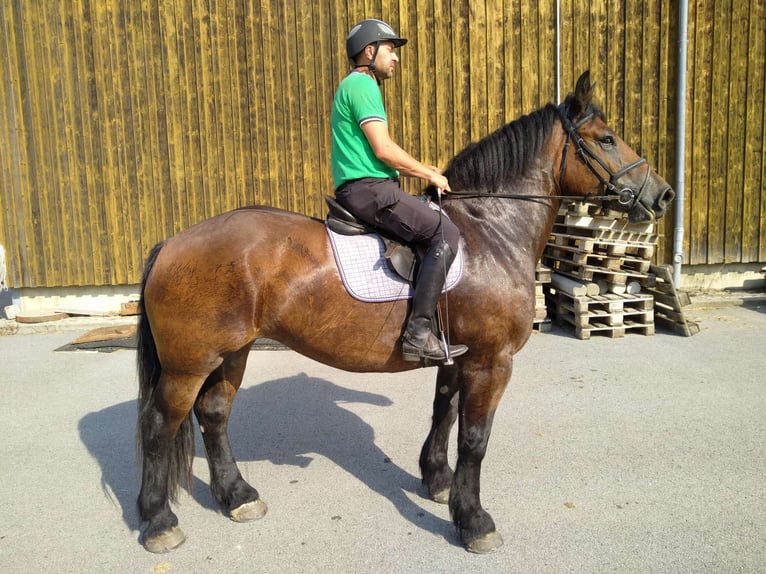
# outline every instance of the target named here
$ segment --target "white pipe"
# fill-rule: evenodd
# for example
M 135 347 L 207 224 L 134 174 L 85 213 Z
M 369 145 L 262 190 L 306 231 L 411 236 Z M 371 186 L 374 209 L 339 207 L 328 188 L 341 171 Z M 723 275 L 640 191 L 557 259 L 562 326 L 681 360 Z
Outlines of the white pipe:
M 561 0 L 556 0 L 556 103 L 561 104 Z
M 678 72 L 677 91 L 676 145 L 675 222 L 673 245 L 673 283 L 678 289 L 681 279 L 681 268 L 684 256 L 683 249 L 684 232 L 685 180 L 685 141 L 686 119 L 686 80 L 688 13 L 688 0 L 681 0 L 679 4 L 678 43 L 678 53 L 677 68 Z

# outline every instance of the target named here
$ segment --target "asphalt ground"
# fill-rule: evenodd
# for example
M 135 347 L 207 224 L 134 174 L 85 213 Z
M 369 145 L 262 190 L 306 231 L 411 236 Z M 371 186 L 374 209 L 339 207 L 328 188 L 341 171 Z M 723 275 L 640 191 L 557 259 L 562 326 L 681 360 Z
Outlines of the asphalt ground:
M 55 352 L 87 329 L 0 336 L 0 572 L 238 573 L 253 572 L 413 572 L 561 573 L 566 572 L 662 572 L 717 573 L 766 571 L 766 401 L 764 342 L 766 338 L 766 306 L 757 301 L 740 306 L 699 308 L 690 313 L 702 331 L 690 339 L 660 330 L 653 336 L 576 340 L 567 329 L 535 334 L 517 358 L 513 378 L 498 412 L 483 469 L 482 502 L 495 520 L 506 544 L 494 554 L 479 556 L 465 552 L 456 537 L 446 507 L 425 499 L 416 462 L 429 425 L 434 369 L 395 375 L 351 374 L 329 368 L 289 351 L 253 351 L 230 425 L 232 444 L 242 472 L 269 505 L 269 513 L 259 522 L 235 524 L 217 511 L 208 488 L 208 471 L 198 436 L 192 493 L 184 492 L 175 508 L 188 540 L 177 551 L 162 555 L 148 554 L 140 544 L 135 499 L 138 487 L 135 447 L 136 389 L 135 352 Z

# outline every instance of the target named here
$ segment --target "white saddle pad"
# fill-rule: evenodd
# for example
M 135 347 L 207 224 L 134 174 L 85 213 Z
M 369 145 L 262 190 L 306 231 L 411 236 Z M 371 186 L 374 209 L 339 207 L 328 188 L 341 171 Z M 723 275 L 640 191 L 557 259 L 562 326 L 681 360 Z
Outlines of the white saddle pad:
M 344 285 L 351 296 L 363 302 L 384 302 L 410 298 L 412 294 L 410 284 L 390 269 L 385 259 L 385 245 L 378 234 L 370 234 L 347 236 L 336 233 L 327 227 L 328 233 L 336 262 Z M 451 289 L 459 282 L 463 271 L 462 244 L 447 276 L 446 289 Z

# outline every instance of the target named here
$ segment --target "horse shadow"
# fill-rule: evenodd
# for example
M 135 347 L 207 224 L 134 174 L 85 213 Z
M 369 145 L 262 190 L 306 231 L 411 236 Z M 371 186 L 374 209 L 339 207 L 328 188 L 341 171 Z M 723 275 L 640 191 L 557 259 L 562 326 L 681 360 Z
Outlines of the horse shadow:
M 426 510 L 407 495 L 414 494 L 423 499 L 426 494 L 419 479 L 397 465 L 375 442 L 374 429 L 360 417 L 342 406 L 349 403 L 360 403 L 383 407 L 391 406 L 393 401 L 382 395 L 345 388 L 325 380 L 301 374 L 257 384 L 240 390 L 234 402 L 229 427 L 230 443 L 239 463 L 267 461 L 277 465 L 309 466 L 315 454 L 327 458 L 394 505 L 401 516 L 418 528 L 442 537 L 453 545 L 460 544 L 451 522 Z M 101 468 L 101 483 L 105 496 L 121 509 L 123 521 L 131 529 L 137 530 L 142 526 L 135 506 L 140 478 L 136 458 L 135 434 L 137 406 L 135 401 L 127 401 L 84 416 L 78 424 L 80 438 Z M 220 511 L 207 484 L 194 474 L 191 494 L 197 503 L 213 511 Z M 204 461 L 205 454 L 198 428 L 195 428 L 196 457 L 195 466 Z M 278 505 L 279 491 L 265 498 Z M 432 503 L 440 513 L 446 513 L 446 507 Z

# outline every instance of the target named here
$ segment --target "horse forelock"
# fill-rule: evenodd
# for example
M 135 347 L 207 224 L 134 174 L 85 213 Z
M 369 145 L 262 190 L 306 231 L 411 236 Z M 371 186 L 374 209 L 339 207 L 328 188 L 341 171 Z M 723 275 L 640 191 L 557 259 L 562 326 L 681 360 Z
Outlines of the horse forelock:
M 559 118 L 557 107 L 552 104 L 548 105 L 530 114 L 521 117 L 509 123 L 482 139 L 467 146 L 451 160 L 445 172 L 452 188 L 456 190 L 482 190 L 490 193 L 498 190 L 505 184 L 525 175 L 534 164 L 534 158 L 538 155 L 551 134 L 552 127 Z

